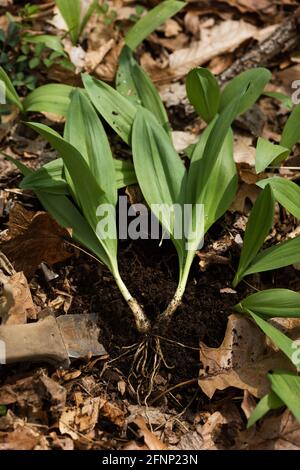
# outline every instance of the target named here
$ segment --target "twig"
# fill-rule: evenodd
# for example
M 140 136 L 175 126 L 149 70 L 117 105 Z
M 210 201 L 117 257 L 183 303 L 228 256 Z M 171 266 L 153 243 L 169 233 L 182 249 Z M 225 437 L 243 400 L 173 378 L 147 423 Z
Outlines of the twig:
M 223 84 L 234 77 L 241 72 L 248 69 L 259 66 L 265 66 L 269 64 L 273 58 L 280 53 L 284 53 L 295 48 L 299 43 L 300 8 L 299 7 L 265 40 L 258 44 L 256 44 L 244 55 L 236 61 L 218 77 L 220 83 Z

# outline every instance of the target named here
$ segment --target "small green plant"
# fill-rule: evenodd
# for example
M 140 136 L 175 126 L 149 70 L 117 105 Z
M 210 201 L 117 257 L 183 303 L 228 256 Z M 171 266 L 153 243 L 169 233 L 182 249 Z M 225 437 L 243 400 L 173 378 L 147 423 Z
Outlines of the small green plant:
M 252 294 L 238 304 L 235 308 L 237 312 L 248 315 L 272 341 L 291 361 L 291 367 L 296 372 L 286 371 L 274 371 L 269 375 L 271 392 L 260 400 L 248 422 L 248 427 L 252 426 L 270 410 L 286 406 L 290 409 L 296 418 L 300 421 L 300 408 L 298 399 L 300 390 L 300 378 L 296 373 L 299 367 L 299 342 L 292 340 L 268 322 L 269 319 L 279 317 L 300 318 L 300 294 L 286 289 L 271 289 Z M 273 176 L 264 180 L 260 180 L 257 185 L 263 189 L 252 209 L 247 225 L 239 263 L 233 285 L 235 286 L 247 275 L 276 269 L 295 264 L 300 262 L 300 236 L 296 237 L 265 249 L 261 248 L 273 225 L 276 200 L 296 218 L 300 220 L 300 189 L 297 184 L 279 176 Z M 256 157 L 256 172 L 262 172 L 268 166 L 278 165 L 289 156 L 294 146 L 300 140 L 299 123 L 300 107 L 298 104 L 292 111 L 284 128 L 280 143 L 275 144 L 264 139 L 258 138 Z M 268 95 L 287 103 L 286 96 Z
M 54 65 L 58 65 L 73 70 L 73 66 L 67 58 L 59 37 L 48 35 L 33 35 L 26 32 L 26 24 L 22 21 L 16 23 L 10 15 L 8 16 L 9 21 L 7 31 L 0 30 L 0 43 L 1 47 L 0 60 L 0 65 L 10 77 L 12 83 L 23 96 L 28 89 L 30 91 L 36 88 L 38 76 L 33 74 L 33 71 L 42 67 L 48 68 Z

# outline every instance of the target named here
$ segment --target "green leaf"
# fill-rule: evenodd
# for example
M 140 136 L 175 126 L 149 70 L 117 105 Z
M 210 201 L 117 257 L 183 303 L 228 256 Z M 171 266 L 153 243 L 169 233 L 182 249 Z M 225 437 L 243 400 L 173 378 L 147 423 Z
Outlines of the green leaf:
M 290 360 L 293 363 L 294 354 L 295 350 L 294 345 L 294 341 L 289 338 L 279 330 L 256 314 L 250 311 L 247 311 L 255 321 L 256 323 L 261 329 L 272 341 Z M 278 395 L 277 391 L 273 390 L 277 393 Z
M 137 177 L 136 179 L 135 171 L 133 165 L 131 161 L 114 159 L 115 174 L 116 180 L 116 185 L 118 189 L 137 183 Z
M 271 80 L 272 76 L 269 70 L 260 67 L 258 68 L 254 68 L 241 73 L 228 83 L 225 87 L 221 97 L 221 102 L 220 109 L 221 111 L 227 107 L 238 94 L 247 89 L 247 91 L 241 99 L 239 109 L 237 114 L 242 114 L 252 107 L 253 105 L 258 99 L 262 93 L 267 83 Z
M 40 62 L 40 58 L 39 57 L 36 57 L 32 58 L 29 62 L 29 68 L 31 69 L 35 69 L 38 65 L 39 67 Z
M 84 74 L 82 78 L 85 88 L 92 103 L 100 114 L 115 131 L 126 143 L 130 142 L 131 131 L 136 112 L 136 107 L 127 99 L 107 84 L 88 75 Z
M 111 150 L 106 134 L 99 118 L 93 106 L 83 92 L 79 90 L 75 90 L 72 95 L 71 101 L 67 117 L 64 134 L 64 138 L 76 148 L 84 158 L 96 180 L 106 195 L 108 201 L 115 206 L 117 202 L 117 190 L 115 182 L 115 172 Z
M 245 233 L 243 247 L 241 253 L 239 264 L 236 275 L 233 282 L 235 288 L 242 278 L 246 275 L 247 269 L 255 257 L 265 240 L 273 224 L 275 207 L 275 202 L 273 193 L 271 187 L 267 185 L 257 199 L 250 214 Z
M 150 111 L 151 111 L 167 132 L 170 132 L 170 127 L 167 113 L 157 90 L 148 76 L 135 60 L 132 52 L 129 47 L 125 46 L 122 51 L 119 60 L 119 65 L 117 73 L 116 84 L 117 91 L 127 98 L 136 106 L 141 105 Z
M 2 87 L 6 88 L 5 89 L 6 97 L 8 101 L 12 104 L 16 105 L 20 110 L 22 113 L 23 111 L 23 105 L 14 87 L 14 86 L 6 73 L 2 67 L 0 65 L 0 85 L 2 85 L 1 83 L 2 81 L 4 85 L 0 87 L 0 92 L 4 91 Z
M 292 150 L 293 146 L 300 140 L 300 128 L 299 124 L 300 120 L 300 104 L 298 104 L 293 110 L 288 119 L 283 130 L 283 131 L 280 143 L 281 146 L 286 147 Z
M 62 194 L 69 195 L 69 189 L 66 181 L 64 177 L 64 169 L 63 160 L 59 158 L 48 163 L 43 166 L 32 173 L 26 176 L 22 181 L 20 185 L 21 189 L 28 189 L 36 191 L 40 191 L 49 193 L 54 194 Z
M 67 113 L 70 102 L 70 98 L 71 92 L 75 89 L 72 87 L 67 85 L 55 84 L 48 84 L 40 87 L 31 92 L 25 99 L 23 103 L 25 112 L 47 112 L 55 114 L 61 116 L 65 117 Z
M 259 138 L 257 142 L 256 153 L 256 164 L 255 162 L 256 173 L 259 173 L 265 170 L 265 168 L 271 164 L 271 163 L 276 164 L 281 162 L 290 154 L 290 150 L 286 148 L 279 145 L 274 144 L 263 138 Z
M 69 0 L 55 0 L 58 7 L 68 27 L 70 36 L 72 41 L 75 46 L 78 41 L 80 33 L 81 19 L 81 4 L 80 0 L 72 0 L 72 2 Z
M 65 177 L 63 160 L 60 158 L 54 160 L 46 164 L 37 170 L 35 171 L 30 170 L 20 162 L 14 159 L 10 158 L 13 163 L 19 168 L 22 173 L 27 175 L 22 181 L 20 185 L 21 189 L 27 189 L 55 194 L 69 194 L 69 189 Z M 127 161 L 114 159 L 113 161 L 115 172 L 115 183 L 117 188 L 119 189 L 136 183 L 137 181 L 133 165 L 130 161 Z
M 37 191 L 36 194 L 44 208 L 45 208 L 62 227 L 72 230 L 72 237 L 78 242 L 84 246 L 97 256 L 98 258 L 112 270 L 114 265 L 107 253 L 103 246 L 100 242 L 94 231 L 76 207 L 67 196 L 50 194 Z
M 91 227 L 96 233 L 98 221 L 97 211 L 100 205 L 109 203 L 103 190 L 98 183 L 95 178 L 83 156 L 79 152 L 78 150 L 65 140 L 58 134 L 50 128 L 42 124 L 32 123 L 27 123 L 30 127 L 41 135 L 59 152 L 70 175 L 78 204 L 81 206 L 84 216 Z M 116 227 L 113 227 L 114 231 L 109 237 L 104 239 L 101 234 L 97 234 L 99 240 L 106 252 L 111 264 L 116 263 L 117 242 Z
M 261 399 L 252 413 L 249 419 L 248 418 L 247 428 L 249 428 L 255 424 L 256 422 L 262 418 L 271 410 L 277 409 L 283 407 L 284 405 L 283 401 L 272 391 L 270 393 L 266 395 Z
M 63 46 L 61 42 L 61 40 L 59 36 L 49 35 L 28 35 L 30 34 L 23 36 L 23 40 L 28 43 L 37 44 L 43 44 L 48 48 L 61 54 L 65 55 Z
M 298 421 L 300 421 L 300 404 L 299 400 L 300 392 L 300 377 L 295 374 L 291 372 L 279 371 L 274 371 L 273 373 L 267 374 L 270 380 L 272 385 L 272 389 L 276 394 L 289 409 L 293 414 Z
M 251 311 L 259 315 L 271 317 L 281 317 L 300 318 L 300 293 L 285 289 L 271 289 L 255 293 L 250 295 L 235 306 L 235 310 L 240 313 Z
M 295 183 L 282 177 L 275 177 L 270 178 L 257 182 L 257 185 L 263 189 L 266 185 L 270 185 L 273 191 L 276 200 L 284 207 L 295 217 L 300 220 L 300 187 Z
M 197 67 L 190 71 L 187 77 L 186 84 L 187 96 L 199 115 L 208 123 L 211 122 L 218 112 L 221 98 L 221 92 L 216 78 L 209 70 L 201 67 Z
M 263 95 L 272 98 L 274 98 L 281 102 L 284 106 L 290 110 L 293 108 L 293 105 L 291 97 L 280 92 L 275 92 L 267 91 L 263 93 Z
M 244 276 L 249 275 L 255 273 L 267 271 L 280 268 L 294 264 L 300 263 L 300 236 L 293 239 L 286 241 L 262 251 L 256 256 L 244 274 Z
M 172 0 L 165 0 L 151 10 L 136 23 L 130 30 L 127 34 L 125 38 L 126 43 L 132 50 L 136 49 L 139 44 L 162 24 L 168 19 L 174 15 L 182 9 L 186 4 L 185 2 Z
M 194 204 L 204 204 L 205 212 L 205 232 L 227 211 L 235 196 L 237 188 L 237 176 L 236 167 L 233 158 L 233 135 L 230 126 L 218 156 L 215 164 L 212 168 L 206 180 L 201 176 L 204 172 L 206 167 L 209 167 L 211 162 L 211 153 L 205 151 L 208 139 L 214 128 L 216 120 L 208 126 L 202 134 L 200 139 L 193 151 L 191 158 L 191 162 L 188 174 L 187 189 L 187 202 Z
M 161 126 L 157 122 L 148 111 L 143 108 L 139 108 L 134 121 L 132 133 L 132 146 L 134 166 L 139 185 L 147 203 L 151 206 L 151 210 L 160 221 L 162 225 L 170 234 L 177 250 L 180 262 L 183 260 L 183 253 L 182 246 L 184 242 L 181 235 L 180 239 L 176 237 L 174 216 L 169 218 L 163 216 L 158 209 L 157 205 L 166 204 L 170 209 L 176 204 L 182 204 L 185 190 L 186 176 L 186 170 L 183 163 L 173 147 L 168 137 Z

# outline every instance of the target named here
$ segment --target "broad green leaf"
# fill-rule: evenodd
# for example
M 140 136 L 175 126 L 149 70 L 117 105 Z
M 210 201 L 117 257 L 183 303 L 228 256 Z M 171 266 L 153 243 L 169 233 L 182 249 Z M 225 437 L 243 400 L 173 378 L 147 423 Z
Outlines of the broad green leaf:
M 25 99 L 23 103 L 25 112 L 31 112 L 29 111 L 40 112 L 47 112 L 55 114 L 61 116 L 65 117 L 67 113 L 70 102 L 70 96 L 74 88 L 70 86 L 66 85 L 58 84 L 48 84 L 37 88 L 28 95 Z
M 78 41 L 80 33 L 81 19 L 81 4 L 80 0 L 72 0 L 70 3 L 70 0 L 55 0 L 60 12 L 63 17 L 68 28 L 71 39 L 74 45 L 76 45 Z
M 97 256 L 98 258 L 112 270 L 114 266 L 110 256 L 108 256 L 107 251 L 99 241 L 94 231 L 76 207 L 67 196 L 50 194 L 42 192 L 36 191 L 37 196 L 43 206 L 61 226 L 72 230 L 72 237 L 78 242 L 84 246 Z
M 125 38 L 126 43 L 132 50 L 136 49 L 139 44 L 162 24 L 168 19 L 174 15 L 182 9 L 186 4 L 185 2 L 173 0 L 165 0 L 148 12 L 147 14 L 137 21 L 137 23 L 130 29 Z
M 69 188 L 64 176 L 64 169 L 63 160 L 60 158 L 48 163 L 32 173 L 26 176 L 22 181 L 20 185 L 21 189 L 27 189 L 55 194 L 62 194 L 69 195 Z
M 201 137 L 192 154 L 190 168 L 189 167 L 187 186 L 187 202 L 195 204 L 204 204 L 205 216 L 205 232 L 227 211 L 235 196 L 237 188 L 237 176 L 236 167 L 233 158 L 233 137 L 231 129 L 228 131 L 220 151 L 216 162 L 207 180 L 204 182 L 200 175 L 204 172 L 204 168 L 210 164 L 210 154 L 204 151 L 209 136 L 212 131 L 215 120 L 206 128 Z
M 293 107 L 293 105 L 291 97 L 280 92 L 275 92 L 277 91 L 272 92 L 270 91 L 266 91 L 262 94 L 265 96 L 276 99 L 282 103 L 287 109 L 291 110 Z
M 167 113 L 157 90 L 151 80 L 145 72 L 139 65 L 133 57 L 133 53 L 129 47 L 125 46 L 123 49 L 119 59 L 119 65 L 117 73 L 116 84 L 117 91 L 130 100 L 136 106 L 141 105 L 150 111 L 151 111 L 168 133 L 170 130 Z
M 300 236 L 296 237 L 296 238 L 286 241 L 262 251 L 256 256 L 244 274 L 244 276 L 256 273 L 261 272 L 272 270 L 295 264 L 300 263 Z
M 246 89 L 248 89 L 241 99 L 239 109 L 237 114 L 242 114 L 252 107 L 253 105 L 258 99 L 262 93 L 267 83 L 271 80 L 272 76 L 271 72 L 264 68 L 258 67 L 260 68 L 254 68 L 241 73 L 229 82 L 224 89 L 221 98 L 220 110 L 225 109 L 232 101 L 236 96 Z
M 300 187 L 295 183 L 282 177 L 275 177 L 270 178 L 257 182 L 257 185 L 263 189 L 266 185 L 270 185 L 273 191 L 276 200 L 284 207 L 295 217 L 300 220 Z
M 17 106 L 22 113 L 23 111 L 23 105 L 11 81 L 3 68 L 0 65 L 0 93 L 6 92 L 5 93 L 6 97 L 9 102 L 9 103 L 13 104 Z
M 65 55 L 64 49 L 61 40 L 62 39 L 58 36 L 42 34 L 43 35 L 28 35 L 30 34 L 23 36 L 23 40 L 26 42 L 34 44 L 45 44 L 46 47 L 54 51 L 61 53 L 61 54 Z
M 241 253 L 239 264 L 233 283 L 234 288 L 246 274 L 249 266 L 257 254 L 265 240 L 273 224 L 275 207 L 275 202 L 273 193 L 271 187 L 267 185 L 257 199 L 253 207 L 250 215 L 248 221 L 244 237 L 243 247 Z
M 249 310 L 259 315 L 271 317 L 281 317 L 300 318 L 300 293 L 285 289 L 281 289 L 271 289 L 255 293 L 250 295 L 235 306 L 235 310 L 241 313 Z
M 26 170 L 28 170 L 27 176 L 21 181 L 20 188 L 56 194 L 69 194 L 69 191 L 67 183 L 65 179 L 63 159 L 59 158 L 47 164 L 35 171 L 30 170 L 19 161 L 12 159 L 11 160 L 20 170 L 24 175 Z M 118 189 L 137 183 L 137 181 L 133 165 L 130 161 L 128 161 L 113 159 L 115 174 L 115 183 Z
M 73 147 L 77 149 L 84 158 L 88 165 L 92 174 L 99 185 L 105 193 L 108 201 L 115 206 L 117 201 L 117 190 L 115 182 L 115 172 L 111 150 L 107 137 L 101 122 L 93 106 L 83 92 L 79 90 L 75 90 L 72 95 L 70 106 L 68 112 L 64 133 L 64 137 Z M 74 183 L 76 187 L 76 181 Z
M 283 401 L 272 391 L 266 395 L 261 399 L 252 413 L 249 419 L 247 424 L 247 428 L 249 428 L 255 424 L 256 422 L 262 418 L 271 410 L 277 409 L 283 407 L 284 405 Z
M 218 112 L 220 103 L 221 95 L 220 88 L 214 75 L 207 69 L 199 67 L 190 71 L 187 77 L 186 84 L 187 96 L 199 115 L 208 123 L 211 122 Z
M 99 241 L 93 230 L 86 220 L 67 196 L 63 195 L 51 194 L 39 190 L 35 191 L 38 198 L 43 206 L 62 227 L 72 230 L 72 237 L 81 244 L 89 249 L 93 253 L 112 270 L 115 268 L 115 263 L 111 261 L 105 250 Z M 36 174 L 35 172 L 11 157 L 4 155 L 7 159 L 13 162 L 25 177 Z
M 84 158 L 79 151 L 54 131 L 50 128 L 42 124 L 32 123 L 27 123 L 31 128 L 35 130 L 47 140 L 59 152 L 70 175 L 78 204 L 81 206 L 84 216 L 95 233 L 97 231 L 99 219 L 97 215 L 98 209 L 102 204 L 108 204 L 109 202 L 104 192 L 95 178 Z M 108 237 L 103 237 L 103 233 L 97 233 L 98 238 L 102 246 L 105 250 L 112 263 L 116 263 L 117 242 L 116 227 L 114 223 Z
M 289 148 L 291 150 L 296 143 L 300 140 L 300 128 L 299 124 L 300 120 L 300 104 L 298 104 L 293 110 L 290 115 L 284 127 L 280 143 L 281 146 Z
M 293 364 L 293 359 L 295 350 L 294 345 L 294 341 L 288 337 L 278 329 L 263 319 L 258 315 L 250 311 L 248 312 L 260 328 L 272 341 L 290 360 Z M 277 394 L 279 393 L 274 390 Z
M 272 389 L 276 395 L 280 398 L 293 414 L 298 421 L 300 421 L 300 403 L 299 399 L 300 393 L 300 377 L 290 372 L 282 371 L 275 371 L 271 374 L 267 374 L 270 380 L 272 385 Z
M 124 97 L 110 86 L 99 80 L 95 79 L 88 75 L 84 74 L 82 78 L 85 88 L 92 103 L 100 114 L 115 131 L 126 143 L 130 142 L 131 131 L 136 112 L 136 107 L 128 99 Z
M 285 159 L 290 153 L 290 150 L 286 148 L 279 145 L 274 144 L 263 138 L 259 138 L 257 142 L 256 153 L 256 164 L 255 162 L 256 173 L 259 173 L 263 171 L 272 163 L 279 163 Z
M 197 200 L 199 193 L 206 184 L 218 159 L 221 150 L 233 122 L 237 115 L 240 104 L 240 100 L 244 97 L 244 93 L 242 90 L 241 94 L 236 96 L 230 104 L 215 119 L 212 124 L 212 128 L 206 141 L 203 151 L 202 150 L 202 143 L 199 143 L 199 147 L 196 146 L 193 152 L 191 163 L 193 166 L 193 171 L 191 172 L 190 181 L 188 188 L 195 195 L 190 199 Z M 205 155 L 205 165 L 201 164 L 202 155 Z
M 148 111 L 143 108 L 139 108 L 134 121 L 132 135 L 132 145 L 134 166 L 138 182 L 142 192 L 153 213 L 160 221 L 162 225 L 170 234 L 177 250 L 180 261 L 183 262 L 183 255 L 182 246 L 184 242 L 183 238 L 177 239 L 175 231 L 175 223 L 174 216 L 167 217 L 163 217 L 159 210 L 158 205 L 165 204 L 171 209 L 176 204 L 182 205 L 185 190 L 186 178 L 186 170 L 183 163 L 173 147 L 168 137 L 163 129 L 152 116 Z
M 133 165 L 131 161 L 114 159 L 115 175 L 116 181 L 116 185 L 118 189 L 137 183 L 137 179 L 135 173 Z

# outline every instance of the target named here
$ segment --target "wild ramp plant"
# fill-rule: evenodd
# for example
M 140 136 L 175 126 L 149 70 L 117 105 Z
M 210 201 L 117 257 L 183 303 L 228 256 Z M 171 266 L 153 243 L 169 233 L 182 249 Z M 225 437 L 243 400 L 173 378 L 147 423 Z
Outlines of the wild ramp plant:
M 179 264 L 179 281 L 175 295 L 160 318 L 160 323 L 168 323 L 181 302 L 194 256 L 203 236 L 215 222 L 225 213 L 235 196 L 237 185 L 237 178 L 233 155 L 233 140 L 231 125 L 236 117 L 250 108 L 259 97 L 271 76 L 270 72 L 261 68 L 242 73 L 228 84 L 222 93 L 213 75 L 207 69 L 199 68 L 190 72 L 187 82 L 187 92 L 192 104 L 196 104 L 198 112 L 209 123 L 190 156 L 190 164 L 188 170 L 174 149 L 170 135 L 170 127 L 165 109 L 155 88 L 145 73 L 136 62 L 130 49 L 125 47 L 121 55 L 117 77 L 117 91 L 104 83 L 87 75 L 83 77 L 84 85 L 90 99 L 100 114 L 125 142 L 132 146 L 134 167 L 137 180 L 146 201 L 172 240 L 177 252 Z M 186 236 L 180 239 L 176 239 L 174 219 L 167 224 L 155 207 L 161 204 L 172 206 L 178 205 L 183 209 L 186 204 L 192 206 L 192 217 L 187 223 L 189 228 Z M 195 235 L 193 230 L 196 214 L 196 209 L 199 204 L 205 205 L 205 220 L 204 227 L 198 227 Z M 194 242 L 189 243 L 191 234 Z
M 291 371 L 276 370 L 269 374 L 270 386 L 270 392 L 260 400 L 248 421 L 248 427 L 252 426 L 270 410 L 287 406 L 300 422 L 300 415 L 299 395 L 300 391 L 300 378 L 297 374 L 300 362 L 300 344 L 299 340 L 294 341 L 268 321 L 275 317 L 293 318 L 300 318 L 300 293 L 286 289 L 270 289 L 249 295 L 234 308 L 237 312 L 248 315 L 282 352 L 287 356 L 291 363 Z M 273 225 L 275 201 L 281 205 L 298 220 L 300 219 L 300 187 L 295 183 L 279 176 L 272 176 L 264 180 L 260 180 L 257 185 L 263 189 L 252 210 L 247 225 L 239 264 L 233 284 L 234 288 L 246 275 L 278 269 L 300 262 L 300 237 L 298 236 L 265 249 L 261 248 Z M 290 155 L 294 145 L 300 140 L 299 123 L 300 106 L 296 105 L 292 111 L 283 130 L 282 136 L 279 144 L 275 144 L 263 139 L 258 139 L 256 157 L 256 169 L 258 173 L 265 170 L 268 165 L 269 170 L 273 170 Z M 279 97 L 285 101 L 285 97 Z
M 236 116 L 250 107 L 256 101 L 271 76 L 265 68 L 247 72 L 230 82 L 223 92 L 218 93 L 218 104 L 215 115 L 192 152 L 190 166 L 186 169 L 181 159 L 174 149 L 170 136 L 170 127 L 167 121 L 167 116 L 158 94 L 150 80 L 134 60 L 131 52 L 126 48 L 120 64 L 119 76 L 121 76 L 124 96 L 107 85 L 86 75 L 83 79 L 89 101 L 83 91 L 74 92 L 69 109 L 63 138 L 50 129 L 40 124 L 30 123 L 31 127 L 44 136 L 59 153 L 61 158 L 45 166 L 36 172 L 25 176 L 22 187 L 35 190 L 43 205 L 61 225 L 72 228 L 74 238 L 85 246 L 109 267 L 123 295 L 134 313 L 137 329 L 141 332 L 150 331 L 150 324 L 143 310 L 130 295 L 119 276 L 116 258 L 117 254 L 117 241 L 105 241 L 96 234 L 98 222 L 97 209 L 102 203 L 111 202 L 115 207 L 117 182 L 121 185 L 132 183 L 137 179 L 147 202 L 151 207 L 156 204 L 179 205 L 182 209 L 188 204 L 194 209 L 188 224 L 187 234 L 180 239 L 175 237 L 175 223 L 172 219 L 167 226 L 159 213 L 155 214 L 171 237 L 177 251 L 179 262 L 179 281 L 177 290 L 167 309 L 161 316 L 160 323 L 167 323 L 181 302 L 194 256 L 203 236 L 215 221 L 223 215 L 234 198 L 237 185 L 236 169 L 233 159 L 233 141 L 231 125 Z M 134 167 L 117 168 L 112 157 L 103 127 L 90 101 L 122 138 L 132 145 Z M 210 73 L 208 82 L 201 82 L 203 74 L 207 77 L 206 69 L 197 69 L 191 73 L 190 80 L 195 76 L 200 98 L 210 87 L 210 82 L 216 80 Z M 203 204 L 206 209 L 205 225 L 194 228 L 197 204 Z M 138 77 L 136 88 L 136 102 L 131 101 L 124 85 L 133 77 Z M 230 100 L 233 89 L 237 97 Z M 132 74 L 132 68 L 140 74 Z M 146 109 L 141 104 L 153 110 Z M 83 174 L 88 176 L 82 179 Z

